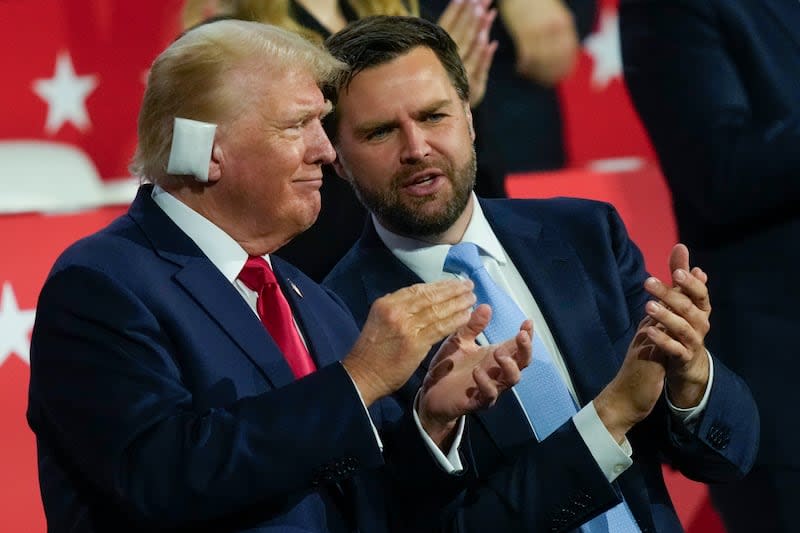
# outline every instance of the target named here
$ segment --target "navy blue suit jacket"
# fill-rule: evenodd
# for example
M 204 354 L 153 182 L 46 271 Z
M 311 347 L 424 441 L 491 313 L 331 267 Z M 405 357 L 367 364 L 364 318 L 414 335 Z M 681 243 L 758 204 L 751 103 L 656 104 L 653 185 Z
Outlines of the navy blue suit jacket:
M 724 480 L 738 478 L 749 469 L 757 448 L 758 415 L 747 386 L 715 359 L 715 378 L 708 406 L 692 435 L 680 424 L 674 424 L 662 398 L 651 415 L 628 435 L 634 450 L 634 464 L 612 484 L 608 483 L 570 420 L 540 444 L 536 442 L 523 412 L 512 394 L 503 395 L 495 407 L 469 420 L 468 451 L 475 481 L 453 506 L 455 531 L 567 531 L 620 501 L 620 493 L 625 497 L 642 531 L 682 531 L 662 479 L 661 462 L 666 459 L 694 480 Z M 593 399 L 617 373 L 649 297 L 642 288 L 646 275 L 641 254 L 628 237 L 621 221 L 610 205 L 583 200 L 557 199 L 553 200 L 481 200 L 481 204 L 490 225 L 527 284 L 542 311 L 564 357 L 582 406 Z M 386 293 L 421 280 L 387 249 L 370 223 L 360 240 L 324 282 L 341 296 L 359 322 L 364 322 L 370 302 Z
M 800 285 L 793 282 L 800 259 L 800 39 L 800 3 L 794 0 L 622 0 L 620 7 L 622 46 L 626 82 L 636 107 L 652 139 L 671 189 L 681 238 L 689 246 L 696 261 L 708 274 L 713 308 L 708 346 L 749 384 L 762 415 L 759 464 L 800 468 L 800 426 L 794 422 L 797 402 L 796 377 L 800 372 L 796 338 Z
M 383 482 L 373 470 L 384 462 L 356 388 L 338 361 L 348 352 L 359 332 L 349 313 L 337 298 L 277 257 L 272 264 L 320 370 L 296 381 L 280 352 L 244 299 L 199 249 L 152 201 L 150 186 L 144 186 L 128 212 L 105 229 L 73 245 L 58 259 L 41 292 L 31 346 L 31 375 L 28 420 L 37 437 L 41 489 L 50 532 L 75 532 L 185 530 L 189 531 L 380 532 L 386 529 Z M 380 401 L 369 409 L 377 425 L 399 420 L 399 408 L 390 401 Z M 294 283 L 302 297 L 287 284 Z

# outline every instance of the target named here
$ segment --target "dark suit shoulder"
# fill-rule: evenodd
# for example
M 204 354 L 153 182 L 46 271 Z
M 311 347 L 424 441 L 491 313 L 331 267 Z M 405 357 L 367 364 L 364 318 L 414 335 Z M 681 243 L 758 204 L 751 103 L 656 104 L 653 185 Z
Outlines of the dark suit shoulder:
M 610 210 L 615 210 L 610 203 L 590 199 L 570 197 L 555 197 L 542 199 L 479 199 L 483 209 L 498 210 L 506 210 L 522 215 L 528 216 L 552 218 L 556 219 L 566 217 L 579 216 L 583 218 L 587 216 L 602 216 Z
M 130 272 L 137 267 L 144 256 L 152 257 L 152 250 L 147 243 L 144 235 L 128 215 L 122 215 L 107 226 L 94 233 L 80 239 L 69 246 L 59 255 L 51 271 L 50 276 L 70 267 L 84 267 L 90 269 L 102 271 L 114 277 L 114 273 Z
M 560 238 L 573 243 L 584 241 L 588 236 L 595 236 L 599 233 L 610 234 L 625 228 L 614 207 L 608 203 L 589 199 L 565 197 L 543 199 L 491 199 L 481 200 L 481 205 L 488 220 L 494 226 L 510 225 L 515 218 L 540 224 L 546 232 L 557 234 Z

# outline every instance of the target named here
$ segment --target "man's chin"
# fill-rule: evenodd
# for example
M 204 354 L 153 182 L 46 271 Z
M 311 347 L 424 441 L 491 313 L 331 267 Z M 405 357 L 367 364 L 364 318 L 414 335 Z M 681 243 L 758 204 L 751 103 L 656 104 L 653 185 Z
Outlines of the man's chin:
M 306 205 L 306 209 L 301 216 L 296 219 L 298 229 L 293 238 L 309 229 L 317 221 L 321 208 L 319 200 L 312 205 Z

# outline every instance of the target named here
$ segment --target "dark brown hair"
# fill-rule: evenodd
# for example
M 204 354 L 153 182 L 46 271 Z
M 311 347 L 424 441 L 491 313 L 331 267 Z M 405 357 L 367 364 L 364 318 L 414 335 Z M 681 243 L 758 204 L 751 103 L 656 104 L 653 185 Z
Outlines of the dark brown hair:
M 349 68 L 337 81 L 334 85 L 325 87 L 325 96 L 335 104 L 340 91 L 346 89 L 353 78 L 363 70 L 384 64 L 408 53 L 418 47 L 426 47 L 433 51 L 446 71 L 451 82 L 459 97 L 465 102 L 469 102 L 469 82 L 456 45 L 445 30 L 434 23 L 418 17 L 394 16 L 372 16 L 355 21 L 342 30 L 331 36 L 325 42 L 325 46 L 332 55 L 347 64 Z M 326 126 L 330 138 L 336 137 L 337 118 L 334 106 L 334 113 L 330 114 Z

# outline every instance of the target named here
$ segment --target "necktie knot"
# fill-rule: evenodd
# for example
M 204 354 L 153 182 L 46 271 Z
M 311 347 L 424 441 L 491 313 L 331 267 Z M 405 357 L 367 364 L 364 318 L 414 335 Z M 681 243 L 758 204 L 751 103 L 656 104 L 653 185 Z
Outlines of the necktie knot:
M 479 254 L 477 245 L 470 242 L 461 242 L 451 247 L 445 261 L 444 270 L 453 273 L 464 273 L 470 275 L 483 267 Z
M 259 256 L 251 256 L 248 259 L 238 277 L 249 289 L 255 292 L 260 293 L 267 287 L 278 282 L 271 267 L 264 258 Z

